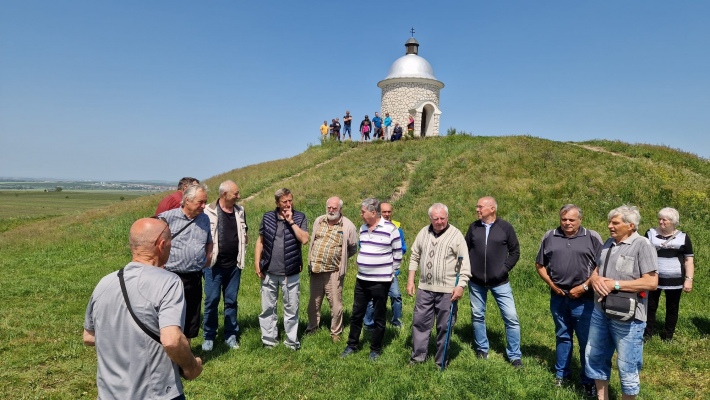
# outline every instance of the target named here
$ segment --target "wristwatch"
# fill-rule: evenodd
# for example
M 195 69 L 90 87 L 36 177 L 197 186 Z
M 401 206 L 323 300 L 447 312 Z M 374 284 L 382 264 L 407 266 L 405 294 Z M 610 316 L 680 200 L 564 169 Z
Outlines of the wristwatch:
M 620 290 L 620 288 L 619 281 L 615 281 L 614 290 L 618 290 L 616 291 Z
M 589 290 L 589 286 L 587 284 L 583 283 L 583 285 L 582 285 L 585 292 Z

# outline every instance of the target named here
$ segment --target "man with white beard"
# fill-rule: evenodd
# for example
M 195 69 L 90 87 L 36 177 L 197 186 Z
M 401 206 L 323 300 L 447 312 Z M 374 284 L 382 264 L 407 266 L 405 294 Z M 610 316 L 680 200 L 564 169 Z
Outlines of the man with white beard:
M 320 320 L 320 310 L 324 295 L 328 300 L 331 310 L 331 324 L 330 331 L 333 342 L 338 342 L 343 329 L 343 306 L 342 297 L 343 285 L 349 258 L 357 252 L 358 235 L 354 224 L 346 217 L 341 214 L 343 202 L 339 197 L 330 197 L 326 203 L 326 214 L 319 217 L 314 221 L 311 237 L 309 251 L 310 297 L 308 308 L 308 315 L 309 323 L 305 334 L 312 334 L 318 329 Z

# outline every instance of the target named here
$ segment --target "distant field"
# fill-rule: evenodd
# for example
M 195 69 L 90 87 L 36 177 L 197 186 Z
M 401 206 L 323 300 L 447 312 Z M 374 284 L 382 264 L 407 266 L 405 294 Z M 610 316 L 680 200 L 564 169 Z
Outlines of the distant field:
M 100 190 L 46 192 L 39 190 L 24 191 L 20 190 L 1 190 L 0 195 L 0 233 L 34 221 L 81 212 L 91 209 L 107 206 L 117 202 L 126 201 L 152 193 L 137 191 L 108 191 Z

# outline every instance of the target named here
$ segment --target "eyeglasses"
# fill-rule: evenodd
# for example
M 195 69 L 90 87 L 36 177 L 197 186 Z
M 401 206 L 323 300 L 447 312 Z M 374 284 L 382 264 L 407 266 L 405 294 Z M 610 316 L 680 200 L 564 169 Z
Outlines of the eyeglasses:
M 165 223 L 165 227 L 161 231 L 157 237 L 153 245 L 156 246 L 157 246 L 160 239 L 165 231 L 165 230 L 169 228 L 169 225 L 167 221 L 164 217 L 156 216 L 154 216 L 150 218 L 153 218 L 159 220 Z

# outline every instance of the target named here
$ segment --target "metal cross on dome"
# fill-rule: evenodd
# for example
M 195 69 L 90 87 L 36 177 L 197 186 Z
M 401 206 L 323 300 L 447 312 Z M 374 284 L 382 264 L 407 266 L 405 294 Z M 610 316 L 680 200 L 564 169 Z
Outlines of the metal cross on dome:
M 412 35 L 413 38 L 414 36 L 415 31 L 413 27 L 412 27 L 410 31 Z

